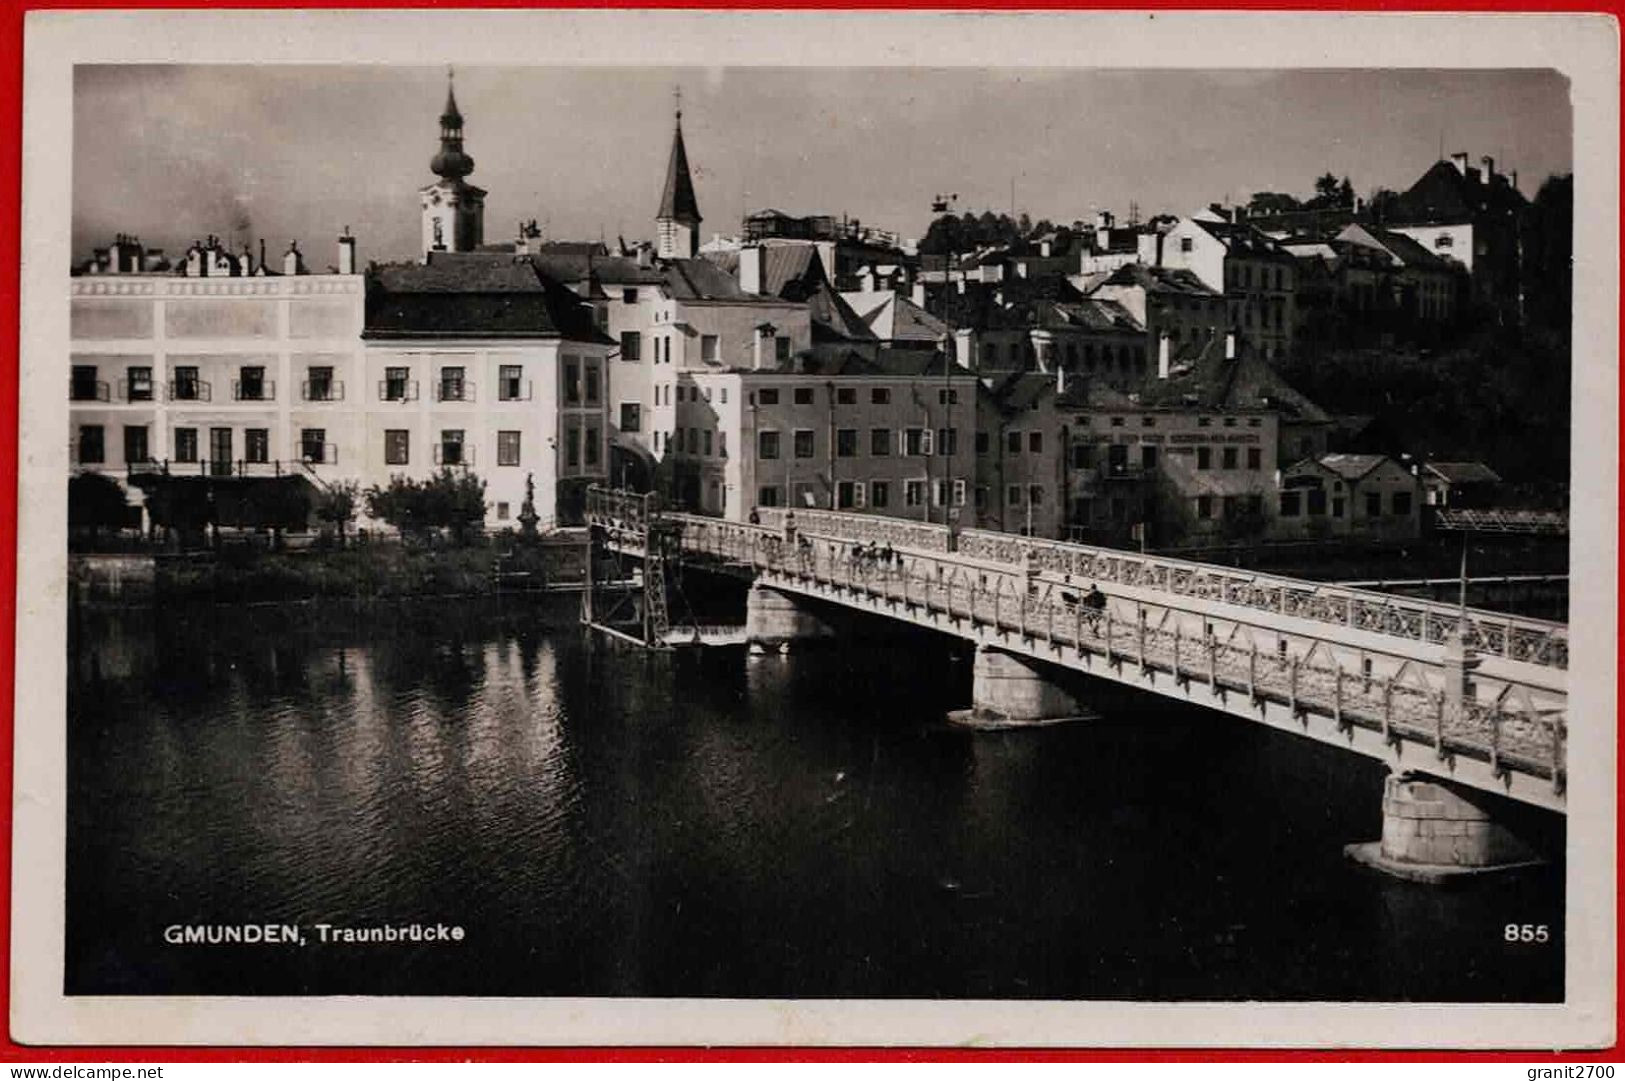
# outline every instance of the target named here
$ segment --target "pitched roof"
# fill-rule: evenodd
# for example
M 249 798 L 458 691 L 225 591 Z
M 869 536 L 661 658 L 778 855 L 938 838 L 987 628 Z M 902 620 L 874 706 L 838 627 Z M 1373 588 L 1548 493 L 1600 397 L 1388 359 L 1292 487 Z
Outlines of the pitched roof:
M 1219 240 L 1230 253 L 1246 255 L 1253 258 L 1263 258 L 1279 260 L 1290 257 L 1273 239 L 1254 226 L 1246 222 L 1234 222 L 1195 217 L 1188 219 Z
M 761 260 L 761 285 L 763 293 L 790 299 L 803 300 L 810 294 L 818 282 L 825 279 L 824 269 L 816 247 L 810 244 L 793 243 L 789 244 L 764 244 L 760 246 Z
M 840 295 L 881 341 L 895 342 L 934 343 L 939 342 L 948 329 L 945 323 L 910 300 L 893 291 L 844 292 Z
M 610 340 L 597 329 L 593 308 L 564 285 L 540 273 L 529 260 L 493 253 L 434 253 L 426 264 L 386 264 L 368 275 L 363 338 L 374 339 L 425 337 L 476 338 L 553 338 L 606 343 Z
M 1435 163 L 1405 192 L 1398 196 L 1385 216 L 1386 221 L 1393 224 L 1464 221 L 1499 212 L 1517 212 L 1527 206 L 1527 200 L 1500 175 L 1495 173 L 1487 183 L 1481 170 L 1469 166 L 1460 171 L 1449 161 L 1442 160 Z
M 1187 368 L 1163 380 L 1150 380 L 1141 392 L 1141 400 L 1149 404 L 1171 404 L 1188 403 L 1216 410 L 1226 409 L 1241 410 L 1272 409 L 1289 419 L 1305 423 L 1330 424 L 1332 419 L 1323 409 L 1285 381 L 1275 369 L 1244 347 L 1234 359 L 1225 357 L 1224 336 L 1215 334 L 1182 356 Z
M 1104 285 L 1119 286 L 1136 286 L 1153 293 L 1203 296 L 1219 300 L 1223 296 L 1208 286 L 1192 271 L 1181 268 L 1151 267 L 1138 263 L 1129 263 L 1114 269 L 1101 280 L 1090 283 L 1090 292 Z
M 1332 453 L 1323 455 L 1317 460 L 1320 465 L 1347 480 L 1354 481 L 1363 477 L 1389 459 L 1385 455 L 1371 454 Z
M 1430 461 L 1423 464 L 1425 469 L 1451 484 L 1468 484 L 1479 483 L 1498 484 L 1503 479 L 1484 463 L 1475 461 L 1459 462 Z
M 678 112 L 676 125 L 657 219 L 672 219 L 697 223 L 703 220 L 699 211 L 690 173 L 681 126 L 681 113 Z
M 593 278 L 614 285 L 663 284 L 665 277 L 661 270 L 653 266 L 640 266 L 635 257 L 615 256 L 600 256 L 584 254 L 545 252 L 530 257 L 531 263 L 542 273 L 561 281 L 580 282 Z
M 703 258 L 670 260 L 662 265 L 667 293 L 678 300 L 726 300 L 744 303 L 760 303 L 771 299 L 748 293 L 741 289 L 735 278 L 711 261 Z

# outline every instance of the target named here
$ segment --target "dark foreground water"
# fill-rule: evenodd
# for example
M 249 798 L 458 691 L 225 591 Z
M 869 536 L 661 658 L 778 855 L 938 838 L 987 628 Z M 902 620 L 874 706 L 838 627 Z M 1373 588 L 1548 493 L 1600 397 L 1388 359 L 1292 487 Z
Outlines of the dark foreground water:
M 737 649 L 658 657 L 584 636 L 572 600 L 504 607 L 443 602 L 93 615 L 76 620 L 70 650 L 67 992 L 71 993 L 609 995 L 641 996 L 1560 1000 L 1562 868 L 1516 883 L 1443 890 L 1388 880 L 1344 861 L 1341 845 L 1379 835 L 1381 766 L 1329 748 L 1158 698 L 1099 722 L 1000 734 L 946 728 L 940 715 L 969 701 L 970 664 L 943 640 L 924 636 L 750 661 Z M 401 946 L 319 944 L 315 927 L 416 923 L 464 927 L 462 943 Z M 306 946 L 166 945 L 166 926 L 299 924 Z M 1504 925 L 1549 924 L 1552 945 L 1506 944 Z

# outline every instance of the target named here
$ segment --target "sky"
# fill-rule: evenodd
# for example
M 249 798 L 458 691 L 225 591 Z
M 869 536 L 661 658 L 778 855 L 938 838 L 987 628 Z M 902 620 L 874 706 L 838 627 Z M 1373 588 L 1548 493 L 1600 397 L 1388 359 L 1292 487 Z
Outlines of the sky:
M 681 87 L 684 134 L 703 222 L 700 236 L 737 233 L 745 209 L 844 215 L 912 237 L 924 235 L 935 193 L 958 194 L 957 211 L 1014 210 L 1065 223 L 1098 210 L 1187 213 L 1213 202 L 1244 202 L 1255 190 L 1310 195 L 1316 175 L 1347 175 L 1362 196 L 1380 185 L 1403 191 L 1445 151 L 1493 157 L 1531 197 L 1546 176 L 1572 169 L 1572 111 L 1567 80 L 1553 71 L 956 69 L 880 68 L 458 67 L 454 78 L 476 185 L 487 190 L 486 241 L 511 240 L 521 220 L 538 219 L 549 239 L 650 238 L 670 147 L 675 89 Z M 394 66 L 186 65 L 90 65 L 75 69 L 73 239 L 76 260 L 122 231 L 174 253 L 210 233 L 279 253 L 296 239 L 315 270 L 337 260 L 334 239 L 347 225 L 359 238 L 361 261 L 417 258 L 420 188 L 429 184 L 448 72 L 442 68 Z

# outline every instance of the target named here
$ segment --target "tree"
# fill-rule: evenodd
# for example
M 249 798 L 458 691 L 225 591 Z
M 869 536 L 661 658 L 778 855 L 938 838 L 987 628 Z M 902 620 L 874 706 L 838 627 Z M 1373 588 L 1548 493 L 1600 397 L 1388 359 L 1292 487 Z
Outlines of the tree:
M 354 520 L 358 512 L 361 490 L 360 483 L 352 480 L 341 480 L 329 484 L 316 498 L 315 512 L 318 519 L 336 527 L 341 548 L 345 545 L 347 524 Z
M 123 489 L 116 480 L 101 473 L 89 472 L 76 475 L 69 480 L 68 493 L 69 528 L 87 529 L 93 542 L 102 528 L 119 529 L 129 524 L 131 510 Z
M 1353 187 L 1349 178 L 1345 176 L 1338 187 L 1337 198 L 1337 206 L 1344 208 L 1353 208 L 1355 201 L 1355 196 Z
M 1328 208 L 1336 206 L 1340 191 L 1339 179 L 1333 173 L 1327 172 L 1318 177 L 1314 183 L 1315 194 L 1309 206 L 1316 209 Z
M 406 535 L 424 535 L 432 530 L 449 528 L 458 544 L 467 543 L 472 533 L 483 523 L 486 507 L 484 496 L 486 483 L 471 472 L 446 467 L 420 482 L 398 475 L 392 477 L 387 487 L 372 486 L 366 494 L 369 515 L 387 522 Z
M 1398 209 L 1400 194 L 1386 187 L 1378 186 L 1367 195 L 1366 208 L 1373 221 L 1380 224 L 1389 219 Z
M 1302 209 L 1302 203 L 1295 197 L 1285 192 L 1254 192 L 1248 205 L 1248 212 L 1254 216 L 1286 213 Z

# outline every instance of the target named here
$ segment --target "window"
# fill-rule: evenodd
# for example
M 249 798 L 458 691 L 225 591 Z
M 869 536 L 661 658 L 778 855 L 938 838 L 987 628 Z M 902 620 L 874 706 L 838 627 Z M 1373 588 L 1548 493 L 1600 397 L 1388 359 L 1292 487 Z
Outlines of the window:
M 941 479 L 932 481 L 932 489 L 933 505 L 937 506 L 941 506 L 945 504 L 948 496 L 948 489 L 946 481 Z
M 1212 418 L 1204 416 L 1198 418 L 1198 427 L 1206 428 L 1211 426 Z
M 1238 516 L 1240 507 L 1240 497 L 1233 495 L 1226 495 L 1222 497 L 1220 510 L 1222 518 L 1233 519 Z
M 97 400 L 103 396 L 97 378 L 97 367 L 93 365 L 73 365 L 70 377 L 70 399 L 76 401 Z
M 265 378 L 265 368 L 261 366 L 242 366 L 239 370 L 239 377 L 237 385 L 237 399 L 248 401 L 265 400 L 268 388 Z
M 1077 443 L 1072 446 L 1072 466 L 1077 469 L 1088 469 L 1093 467 L 1095 456 L 1093 444 Z
M 1141 449 L 1142 468 L 1148 472 L 1157 470 L 1159 449 L 1156 445 L 1144 445 Z
M 79 430 L 78 459 L 81 464 L 99 464 L 105 461 L 105 434 L 103 425 L 82 425 Z
M 176 461 L 186 463 L 194 463 L 198 461 L 198 436 L 197 429 L 189 427 L 175 428 L 174 435 L 174 457 Z
M 852 509 L 855 505 L 855 496 L 854 483 L 850 481 L 839 481 L 836 487 L 836 501 L 837 509 Z
M 1261 458 L 1262 460 L 1261 448 L 1257 447 L 1249 447 L 1247 450 L 1247 469 L 1256 471 L 1261 469 Z
M 889 388 L 879 387 L 877 388 L 872 388 L 870 395 L 871 404 L 882 405 L 889 404 L 891 400 L 891 393 Z
M 570 358 L 565 361 L 563 368 L 565 402 L 569 404 L 579 404 L 581 400 L 580 365 L 576 359 Z
M 641 361 L 641 333 L 637 331 L 623 331 L 620 336 L 621 348 L 620 354 L 622 360 L 631 361 Z
M 1327 504 L 1325 489 L 1309 489 L 1307 496 L 1307 513 L 1312 516 L 1325 516 Z
M 389 465 L 409 465 L 409 431 L 405 429 L 387 429 L 384 433 L 385 463 Z
M 268 429 L 260 428 L 250 428 L 245 430 L 245 461 L 252 463 L 265 463 L 269 461 L 269 434 Z
M 1412 493 L 1405 491 L 1397 491 L 1392 493 L 1392 513 L 1396 516 L 1408 516 L 1412 509 Z
M 124 456 L 125 463 L 142 463 L 150 460 L 150 452 L 148 436 L 148 429 L 146 425 L 126 425 L 123 430 Z
M 585 456 L 585 463 L 588 467 L 599 465 L 601 454 L 599 428 L 593 425 L 588 425 L 585 430 L 584 440 Z
M 1211 468 L 1211 447 L 1202 446 L 1197 448 L 1197 470 L 1207 470 Z
M 1223 426 L 1227 428 L 1232 428 L 1236 426 L 1236 417 L 1225 417 L 1223 420 Z
M 954 405 L 958 404 L 957 389 L 940 389 L 938 392 L 938 399 L 939 405 Z
M 952 481 L 952 501 L 954 506 L 963 506 L 966 501 L 966 496 L 967 488 L 965 479 L 959 478 Z
M 909 507 L 918 507 L 923 505 L 925 496 L 925 483 L 921 480 L 907 480 L 905 484 L 905 505 Z
M 1028 488 L 1028 498 L 1031 505 L 1036 507 L 1043 505 L 1044 499 L 1044 490 L 1042 486 L 1038 485 L 1030 485 Z
M 1332 500 L 1332 516 L 1340 519 L 1345 516 L 1345 498 L 1341 496 L 1335 496 Z
M 1028 449 L 1031 454 L 1041 454 L 1043 441 L 1041 431 L 1032 431 L 1028 433 Z
M 780 489 L 776 486 L 764 486 L 759 489 L 757 503 L 763 507 L 776 507 L 780 505 Z
M 937 430 L 936 450 L 937 454 L 950 457 L 957 454 L 957 428 L 943 428 Z
M 625 402 L 620 405 L 619 425 L 622 432 L 639 432 L 641 427 L 641 403 Z
M 440 374 L 439 397 L 440 401 L 465 401 L 466 397 L 465 368 L 459 366 L 442 367 Z
M 325 429 L 306 428 L 301 430 L 301 456 L 304 460 L 315 463 L 324 463 L 328 461 Z
M 891 432 L 890 428 L 872 428 L 871 433 L 871 456 L 880 457 L 888 456 L 890 452 Z
M 1381 507 L 1381 492 L 1365 492 L 1365 516 L 1371 518 L 1380 517 L 1382 512 Z
M 870 503 L 873 508 L 883 509 L 889 506 L 889 482 L 883 481 L 872 481 L 869 487 Z
M 814 389 L 810 387 L 796 387 L 793 391 L 793 403 L 796 405 L 810 405 L 814 404 Z
M 1448 234 L 1441 234 L 1436 237 L 1434 244 L 1436 249 L 1446 249 L 1453 247 L 1453 238 Z
M 815 431 L 808 429 L 797 429 L 794 433 L 794 456 L 799 459 L 812 458 L 815 453 Z
M 585 367 L 585 400 L 587 404 L 598 404 L 600 397 L 600 381 L 598 365 L 593 362 L 588 362 Z
M 703 454 L 708 457 L 712 455 L 713 451 L 713 432 L 710 428 L 703 431 Z
M 507 520 L 510 515 L 510 503 L 505 501 L 499 501 L 496 505 L 496 516 L 498 520 Z
M 1301 514 L 1300 491 L 1286 491 L 1281 494 L 1280 513 L 1281 517 L 1297 517 Z
M 1141 417 L 1141 423 L 1142 427 L 1154 427 L 1156 424 L 1156 418 L 1150 415 L 1146 415 Z
M 305 386 L 305 399 L 311 401 L 333 401 L 335 396 L 334 368 L 330 366 L 309 366 L 307 370 L 307 380 Z
M 1008 485 L 1006 495 L 1006 504 L 1009 506 L 1019 506 L 1022 501 L 1022 488 L 1018 485 Z
M 497 434 L 497 466 L 519 466 L 521 457 L 521 432 L 517 430 L 499 430 Z
M 1222 449 L 1222 468 L 1227 469 L 1236 469 L 1238 466 L 1239 452 L 1239 448 L 1231 446 L 1227 446 Z
M 855 387 L 842 387 L 837 389 L 836 394 L 836 402 L 840 405 L 855 405 L 857 396 Z
M 1009 431 L 1006 435 L 1006 447 L 1007 453 L 1014 455 L 1020 455 L 1022 447 L 1021 431 Z
M 151 401 L 153 397 L 153 389 L 152 368 L 148 366 L 132 366 L 127 369 L 127 400 L 132 401 Z
M 230 476 L 233 456 L 233 431 L 230 427 L 210 427 L 209 463 L 210 474 L 220 476 Z
M 763 460 L 773 460 L 780 457 L 780 433 L 775 430 L 765 430 L 758 433 L 758 457 Z
M 726 430 L 719 430 L 716 434 L 716 452 L 718 457 L 727 458 L 726 437 Z
M 1188 236 L 1180 238 L 1180 249 L 1182 253 L 1191 253 L 1193 250 L 1193 239 Z
M 1197 515 L 1199 519 L 1211 519 L 1213 510 L 1212 497 L 1208 495 L 1202 495 L 1197 497 L 1196 502 Z
M 195 366 L 177 366 L 174 370 L 174 381 L 172 387 L 172 398 L 179 400 L 201 400 L 203 396 L 203 385 L 199 377 L 199 368 Z
M 838 429 L 837 434 L 837 457 L 848 458 L 857 456 L 858 440 L 858 431 L 854 429 Z
M 393 401 L 403 401 L 408 399 L 410 370 L 406 367 L 387 367 L 385 371 L 385 377 L 382 388 L 384 400 Z
M 571 467 L 578 467 L 580 463 L 580 451 L 581 433 L 579 428 L 572 427 L 566 430 L 566 466 Z M 670 438 L 668 434 L 668 447 L 670 444 Z
M 728 388 L 725 386 L 719 388 L 719 398 L 721 404 L 727 404 L 728 400 Z
M 464 464 L 464 430 L 442 430 L 440 437 L 440 465 L 459 465 Z
M 633 304 L 638 302 L 638 290 L 634 287 L 623 288 L 623 302 L 629 304 Z
M 1110 427 L 1121 427 L 1125 426 L 1125 417 L 1115 416 L 1110 418 Z
M 928 455 L 930 451 L 930 435 L 928 431 L 920 428 L 909 428 L 904 430 L 904 456 L 915 456 Z
M 775 358 L 781 364 L 790 360 L 791 354 L 791 342 L 788 337 L 778 336 L 775 339 Z
M 766 406 L 777 406 L 780 402 L 780 396 L 778 388 L 762 388 L 758 394 L 758 400 L 761 405 Z
M 498 393 L 499 400 L 508 401 L 529 399 L 529 391 L 522 378 L 523 368 L 519 365 L 503 365 L 499 366 Z
M 716 363 L 719 359 L 719 337 L 715 335 L 701 335 L 701 361 L 708 363 Z

